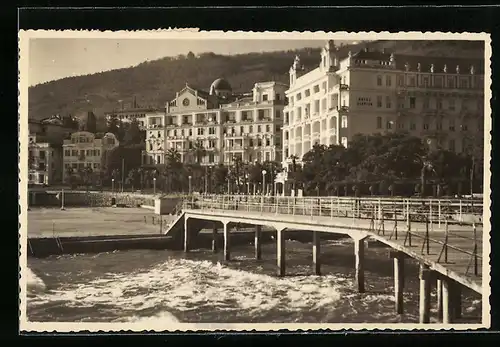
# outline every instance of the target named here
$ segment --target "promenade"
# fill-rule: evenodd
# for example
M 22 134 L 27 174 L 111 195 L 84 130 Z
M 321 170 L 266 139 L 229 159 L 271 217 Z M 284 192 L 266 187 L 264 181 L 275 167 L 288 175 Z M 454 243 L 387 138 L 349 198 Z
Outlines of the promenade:
M 277 261 L 278 275 L 284 276 L 286 272 L 286 247 L 285 236 L 286 230 L 304 230 L 313 232 L 313 267 L 316 274 L 321 274 L 321 233 L 343 234 L 353 238 L 355 247 L 355 284 L 360 292 L 365 292 L 364 267 L 366 260 L 364 256 L 365 239 L 371 238 L 390 246 L 389 256 L 394 259 L 395 300 L 398 313 L 403 313 L 404 269 L 405 259 L 411 258 L 420 263 L 420 322 L 429 323 L 431 281 L 435 281 L 438 292 L 438 314 L 444 323 L 449 323 L 455 318 L 460 316 L 460 295 L 463 285 L 482 295 L 482 249 L 483 242 L 482 205 L 480 201 L 421 200 L 415 199 L 337 198 L 333 197 L 321 198 L 264 197 L 260 196 L 187 196 L 182 203 L 182 211 L 178 218 L 167 231 L 167 235 L 183 232 L 185 251 L 189 251 L 191 241 L 197 230 L 206 227 L 206 222 L 212 222 L 214 241 L 219 229 L 224 229 L 224 258 L 230 261 L 230 225 L 244 224 L 255 226 L 255 238 L 256 258 L 261 257 L 259 239 L 262 226 L 273 227 L 277 232 Z

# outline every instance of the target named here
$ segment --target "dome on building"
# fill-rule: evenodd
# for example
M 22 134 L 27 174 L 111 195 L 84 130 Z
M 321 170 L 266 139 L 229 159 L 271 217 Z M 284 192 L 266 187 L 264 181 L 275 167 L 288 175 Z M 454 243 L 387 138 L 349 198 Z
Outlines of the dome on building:
M 221 92 L 232 92 L 232 89 L 228 81 L 222 78 L 219 78 L 213 82 L 210 88 L 210 94 L 213 95 L 217 94 L 217 95 Z

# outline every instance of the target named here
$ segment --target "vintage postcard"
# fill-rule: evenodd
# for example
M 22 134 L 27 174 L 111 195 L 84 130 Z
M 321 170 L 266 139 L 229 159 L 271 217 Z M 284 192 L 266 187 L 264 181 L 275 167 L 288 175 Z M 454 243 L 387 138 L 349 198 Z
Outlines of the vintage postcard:
M 415 32 L 387 33 L 302 32 L 215 32 L 192 29 L 150 31 L 23 31 L 19 32 L 20 254 L 20 326 L 21 332 L 254 330 L 429 329 L 476 329 L 490 326 L 490 213 L 491 47 L 489 34 Z

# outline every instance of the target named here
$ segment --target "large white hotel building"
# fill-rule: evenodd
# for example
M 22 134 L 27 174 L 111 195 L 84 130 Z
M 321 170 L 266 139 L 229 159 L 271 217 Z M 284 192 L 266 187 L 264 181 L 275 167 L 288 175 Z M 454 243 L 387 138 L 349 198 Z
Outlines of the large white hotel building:
M 213 82 L 208 92 L 187 84 L 166 106 L 165 113 L 146 113 L 146 149 L 143 155 L 143 165 L 165 164 L 169 150 L 177 150 L 183 163 L 194 163 L 200 153 L 196 148 L 203 148 L 200 165 L 232 164 L 237 157 L 244 162 L 282 161 L 282 138 L 283 110 L 285 106 L 285 91 L 289 86 L 275 82 L 266 82 L 256 83 L 251 93 L 235 96 L 229 83 L 221 78 Z
M 482 141 L 484 116 L 484 61 L 438 57 L 398 55 L 377 51 L 362 50 L 342 58 L 338 56 L 339 52 L 331 40 L 322 48 L 320 64 L 317 68 L 306 73 L 297 56 L 289 72 L 291 86 L 286 92 L 288 103 L 284 110 L 283 167 L 288 167 L 293 156 L 297 157 L 297 163 L 316 144 L 348 146 L 355 133 L 368 134 L 398 131 L 406 131 L 413 135 L 425 138 L 430 145 L 459 152 L 466 151 L 476 141 Z

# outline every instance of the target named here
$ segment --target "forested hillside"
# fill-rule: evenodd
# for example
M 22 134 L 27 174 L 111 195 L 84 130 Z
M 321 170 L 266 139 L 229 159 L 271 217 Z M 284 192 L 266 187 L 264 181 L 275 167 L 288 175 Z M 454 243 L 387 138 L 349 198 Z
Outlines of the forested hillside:
M 308 49 L 294 51 L 255 53 L 227 56 L 206 53 L 196 56 L 187 52 L 186 56 L 169 57 L 140 64 L 136 67 L 120 69 L 90 75 L 67 78 L 34 86 L 29 89 L 29 116 L 38 120 L 54 114 L 76 114 L 83 111 L 93 110 L 97 117 L 101 118 L 104 112 L 120 107 L 119 99 L 126 106 L 132 104 L 135 96 L 138 105 L 146 107 L 160 107 L 175 96 L 175 92 L 180 90 L 187 82 L 200 88 L 208 90 L 209 86 L 216 78 L 223 77 L 229 81 L 235 92 L 249 92 L 255 82 L 273 80 L 288 83 L 288 71 L 296 54 L 299 54 L 306 69 L 315 68 L 319 62 L 319 49 Z M 380 49 L 385 48 L 396 53 L 423 55 L 427 54 L 439 56 L 482 58 L 483 54 L 483 43 L 472 42 L 432 41 L 377 41 L 341 47 L 340 55 L 347 55 L 348 50 L 355 51 L 367 45 L 372 49 Z

